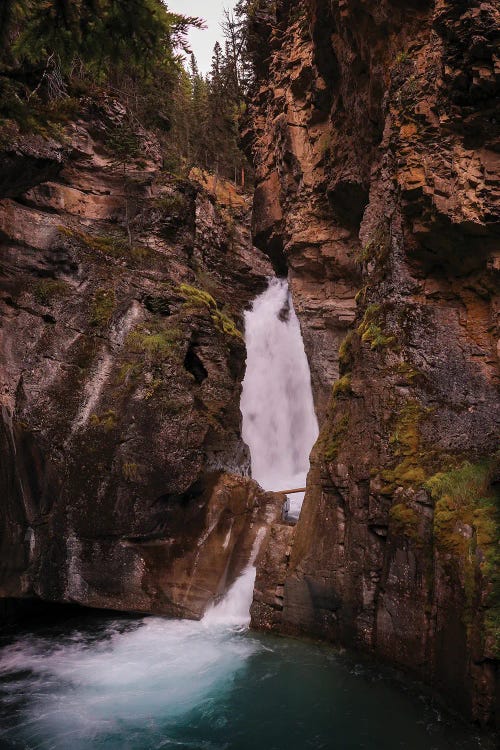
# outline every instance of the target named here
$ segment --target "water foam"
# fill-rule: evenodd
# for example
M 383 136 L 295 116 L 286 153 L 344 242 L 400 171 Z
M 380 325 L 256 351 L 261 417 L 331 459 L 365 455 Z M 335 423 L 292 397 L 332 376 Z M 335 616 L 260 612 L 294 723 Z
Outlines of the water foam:
M 243 438 L 250 448 L 252 476 L 266 490 L 280 490 L 305 486 L 311 449 L 318 435 L 318 425 L 314 409 L 309 367 L 298 321 L 286 281 L 282 279 L 272 279 L 266 291 L 254 300 L 252 309 L 245 314 L 245 335 L 247 350 L 247 367 L 243 385 L 241 408 L 243 419 Z M 304 494 L 290 495 L 291 513 L 298 515 Z
M 19 705 L 20 724 L 26 747 L 49 747 L 53 750 L 88 748 L 126 735 L 136 727 L 149 726 L 152 736 L 159 732 L 159 746 L 164 747 L 166 729 L 201 705 L 209 713 L 233 683 L 252 655 L 262 648 L 256 640 L 245 638 L 256 573 L 254 563 L 265 529 L 261 529 L 255 541 L 248 565 L 220 602 L 210 607 L 201 622 L 167 620 L 160 618 L 145 618 L 128 627 L 118 622 L 112 623 L 93 638 L 77 632 L 61 640 L 33 636 L 21 638 L 3 650 L 0 675 L 8 676 L 3 691 L 3 703 Z M 309 371 L 298 323 L 285 281 L 272 280 L 266 292 L 258 297 L 246 318 L 248 358 L 242 398 L 243 432 L 251 451 L 253 475 L 265 489 L 283 489 L 284 485 L 303 486 L 307 474 L 309 452 L 318 432 L 312 400 Z M 8 739 L 9 729 L 2 735 Z

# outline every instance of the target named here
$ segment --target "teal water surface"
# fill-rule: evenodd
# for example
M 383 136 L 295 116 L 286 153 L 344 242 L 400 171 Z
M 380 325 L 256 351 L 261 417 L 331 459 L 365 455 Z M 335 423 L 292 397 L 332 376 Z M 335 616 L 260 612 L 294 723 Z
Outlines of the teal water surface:
M 323 646 L 288 639 L 258 635 L 240 627 L 153 618 L 129 619 L 91 615 L 40 631 L 24 633 L 5 641 L 0 653 L 0 750 L 153 750 L 167 748 L 194 750 L 473 750 L 492 746 L 468 727 L 452 719 L 413 685 Z

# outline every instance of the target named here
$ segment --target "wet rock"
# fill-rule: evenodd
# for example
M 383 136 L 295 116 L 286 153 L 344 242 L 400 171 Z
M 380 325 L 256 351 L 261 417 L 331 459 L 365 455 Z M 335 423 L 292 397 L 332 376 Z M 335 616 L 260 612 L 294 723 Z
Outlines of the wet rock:
M 483 723 L 498 724 L 499 667 L 497 574 L 499 529 L 495 513 L 495 471 L 500 419 L 498 408 L 498 250 L 499 246 L 498 79 L 494 48 L 499 20 L 497 5 L 489 2 L 375 2 L 311 0 L 297 19 L 286 2 L 277 3 L 277 22 L 267 38 L 266 57 L 250 111 L 245 141 L 257 167 L 254 227 L 260 245 L 275 260 L 277 247 L 285 261 L 308 355 L 321 434 L 313 453 L 308 489 L 285 571 L 282 557 L 263 556 L 253 611 L 255 625 L 321 637 L 366 650 L 412 670 L 448 694 L 466 714 Z M 283 607 L 269 610 L 273 585 L 264 596 L 265 581 L 284 582 Z M 470 489 L 464 495 L 458 487 L 463 480 Z
M 29 144 L 16 137 L 1 153 L 2 173 L 0 213 L 2 264 L 0 287 L 1 470 L 0 596 L 77 603 L 89 606 L 197 617 L 247 563 L 254 537 L 266 520 L 271 501 L 248 478 L 249 456 L 241 437 L 240 391 L 245 359 L 242 325 L 244 307 L 265 287 L 271 264 L 250 242 L 250 200 L 228 185 L 216 196 L 200 180 L 179 180 L 162 172 L 161 151 L 151 135 L 138 128 L 141 155 L 117 166 L 108 139 L 109 128 L 118 128 L 126 115 L 122 106 L 110 101 L 85 105 L 77 122 L 66 125 L 63 146 L 34 137 Z

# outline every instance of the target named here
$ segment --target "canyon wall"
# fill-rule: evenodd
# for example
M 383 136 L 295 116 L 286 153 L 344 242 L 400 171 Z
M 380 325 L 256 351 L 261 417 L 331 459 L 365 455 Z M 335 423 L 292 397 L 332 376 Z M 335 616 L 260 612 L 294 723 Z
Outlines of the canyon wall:
M 178 179 L 163 170 L 160 149 L 152 136 L 133 125 L 122 105 L 103 96 L 85 104 L 53 133 L 23 134 L 13 124 L 3 129 L 0 152 L 0 212 L 1 272 L 0 299 L 1 456 L 0 483 L 0 597 L 76 603 L 89 606 L 199 618 L 209 602 L 223 591 L 247 563 L 256 533 L 276 511 L 276 501 L 248 478 L 249 456 L 241 437 L 240 393 L 245 361 L 242 311 L 265 284 L 272 267 L 252 245 L 249 224 L 250 200 L 222 181 Z
M 494 2 L 386 0 L 310 0 L 304 3 L 282 1 L 275 4 L 260 3 L 251 28 L 257 39 L 257 80 L 243 140 L 256 168 L 253 230 L 255 243 L 270 256 L 277 270 L 287 271 L 309 358 L 321 434 L 314 449 L 303 512 L 295 530 L 276 525 L 260 555 L 252 617 L 254 627 L 315 636 L 367 651 L 412 671 L 448 696 L 464 713 L 484 724 L 499 724 L 500 708 L 499 436 L 498 279 L 500 268 L 498 54 L 500 10 Z

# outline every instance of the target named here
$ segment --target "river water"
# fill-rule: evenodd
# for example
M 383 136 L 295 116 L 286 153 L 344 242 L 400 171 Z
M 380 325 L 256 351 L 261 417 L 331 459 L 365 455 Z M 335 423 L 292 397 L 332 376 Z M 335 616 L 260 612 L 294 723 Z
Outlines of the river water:
M 209 609 L 201 622 L 178 621 L 155 617 L 135 618 L 87 612 L 66 622 L 4 637 L 0 644 L 0 750 L 397 750 L 474 750 L 491 747 L 441 710 L 422 691 L 401 678 L 362 663 L 327 646 L 252 633 L 248 627 L 255 572 L 252 561 L 221 602 Z M 252 453 L 252 473 L 267 489 L 285 489 L 285 485 L 304 486 L 309 453 L 317 434 L 307 362 L 298 325 L 285 282 L 273 281 L 247 315 L 248 368 L 243 391 L 244 434 Z
M 282 638 L 256 635 L 246 629 L 246 620 L 237 626 L 235 616 L 210 618 L 200 623 L 152 618 L 131 619 L 93 614 L 36 632 L 24 632 L 3 646 L 0 663 L 0 749 L 7 750 L 152 750 L 160 749 L 205 750 L 472 750 L 489 747 L 466 728 L 451 720 L 430 699 L 406 682 L 323 646 Z

